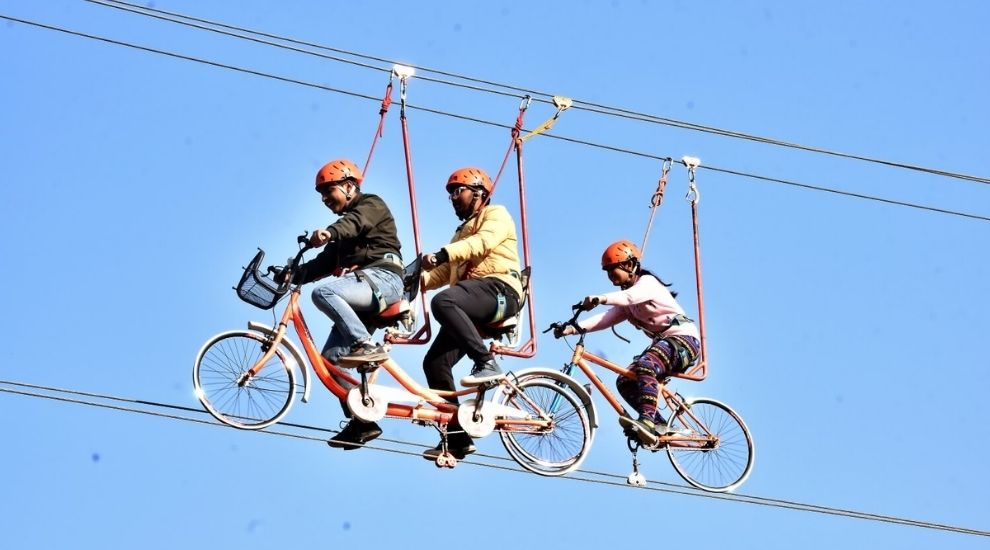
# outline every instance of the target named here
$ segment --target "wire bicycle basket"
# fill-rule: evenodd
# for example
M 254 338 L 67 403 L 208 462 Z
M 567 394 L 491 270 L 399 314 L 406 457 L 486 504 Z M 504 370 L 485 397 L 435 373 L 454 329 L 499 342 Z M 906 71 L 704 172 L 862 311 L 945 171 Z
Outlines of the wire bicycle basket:
M 260 249 L 249 264 L 244 270 L 239 282 L 235 289 L 239 298 L 256 307 L 267 310 L 273 308 L 288 290 L 289 284 L 278 285 L 271 279 L 264 276 L 258 271 L 264 256 L 264 251 Z

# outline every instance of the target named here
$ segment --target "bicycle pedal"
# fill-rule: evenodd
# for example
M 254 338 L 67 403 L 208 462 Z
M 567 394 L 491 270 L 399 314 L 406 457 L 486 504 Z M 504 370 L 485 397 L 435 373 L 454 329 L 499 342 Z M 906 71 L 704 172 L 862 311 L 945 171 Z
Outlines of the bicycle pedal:
M 363 363 L 356 368 L 357 372 L 366 374 L 371 373 L 378 369 L 380 366 L 379 362 L 367 362 Z

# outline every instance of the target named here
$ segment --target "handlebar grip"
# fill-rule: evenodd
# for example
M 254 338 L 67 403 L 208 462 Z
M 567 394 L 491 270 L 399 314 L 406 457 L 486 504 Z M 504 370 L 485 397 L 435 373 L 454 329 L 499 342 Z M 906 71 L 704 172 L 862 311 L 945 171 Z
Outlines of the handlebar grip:
M 300 244 L 308 244 L 309 240 L 309 232 L 307 229 L 303 234 L 298 236 L 297 239 L 297 243 Z

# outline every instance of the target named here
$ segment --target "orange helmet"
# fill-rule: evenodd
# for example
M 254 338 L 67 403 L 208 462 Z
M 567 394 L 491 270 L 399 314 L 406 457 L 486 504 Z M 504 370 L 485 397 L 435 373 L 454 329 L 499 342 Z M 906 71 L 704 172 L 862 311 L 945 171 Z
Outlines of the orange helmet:
M 602 268 L 606 269 L 610 266 L 631 260 L 635 260 L 638 262 L 641 258 L 641 253 L 635 244 L 627 240 L 621 240 L 613 243 L 607 247 L 603 253 L 601 261 Z
M 486 192 L 491 193 L 493 188 L 493 183 L 489 176 L 482 169 L 474 167 L 467 167 L 456 170 L 450 175 L 446 186 L 448 190 L 453 186 L 460 185 L 483 188 Z
M 324 185 L 340 182 L 349 179 L 353 179 L 359 186 L 363 179 L 363 174 L 356 164 L 349 160 L 343 159 L 338 159 L 330 162 L 323 166 L 318 172 L 316 176 L 315 185 L 318 188 Z

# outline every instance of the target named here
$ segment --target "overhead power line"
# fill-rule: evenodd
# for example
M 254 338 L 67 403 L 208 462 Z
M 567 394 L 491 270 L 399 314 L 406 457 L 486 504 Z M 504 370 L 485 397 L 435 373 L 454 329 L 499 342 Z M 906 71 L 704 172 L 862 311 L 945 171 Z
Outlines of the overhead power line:
M 990 531 L 860 511 L 738 493 L 709 493 L 691 487 L 665 482 L 649 481 L 647 487 L 637 488 L 625 484 L 623 475 L 580 469 L 568 475 L 549 479 L 613 486 L 633 490 L 645 490 L 807 512 L 909 526 L 990 538 Z M 205 411 L 184 406 L 75 390 L 4 380 L 0 380 L 0 393 L 4 393 L 126 412 L 220 427 L 228 427 L 211 419 Z M 328 434 L 337 433 L 336 430 L 301 424 L 278 422 L 278 426 L 284 430 L 251 430 L 257 433 L 324 443 Z M 480 453 L 459 463 L 534 476 L 519 467 L 509 458 Z M 371 450 L 418 457 L 423 446 L 418 444 L 395 439 L 378 438 L 375 445 L 361 445 Z M 162 410 L 196 413 L 198 417 L 166 412 Z M 405 448 L 382 447 L 378 442 L 391 443 Z M 478 458 L 489 460 L 495 462 L 481 462 Z
M 349 64 L 380 71 L 390 71 L 392 65 L 399 63 L 413 67 L 417 70 L 484 85 L 488 88 L 419 75 L 419 79 L 479 91 L 504 95 L 526 94 L 551 98 L 553 94 L 528 88 L 462 75 L 448 71 L 416 65 L 344 49 L 332 47 L 201 18 L 148 6 L 141 6 L 118 0 L 85 0 L 91 3 L 187 26 Z M 695 131 L 820 154 L 979 183 L 990 184 L 990 178 L 959 173 L 945 170 L 828 149 L 669 118 L 619 107 L 611 106 L 575 99 L 572 108 L 612 116 Z M 388 64 L 388 67 L 379 67 L 333 56 L 329 56 L 254 37 L 270 38 L 282 42 L 346 55 L 355 58 Z M 538 101 L 550 104 L 550 100 L 537 97 Z M 222 29 L 250 35 L 236 34 Z M 508 93 L 491 87 L 514 92 Z
M 368 100 L 378 103 L 381 98 L 370 95 L 247 68 L 140 45 L 0 14 L 0 19 L 7 20 L 35 27 L 157 54 L 279 81 Z M 940 208 L 815 185 L 708 165 L 703 165 L 698 168 L 762 181 L 878 202 L 893 205 L 983 221 L 990 222 L 990 217 L 982 215 Z M 620 153 L 661 161 L 669 160 L 670 156 L 658 155 L 556 134 L 545 132 L 540 135 L 549 138 Z M 513 126 L 470 116 L 419 105 L 407 104 L 406 108 L 484 125 L 511 130 Z

